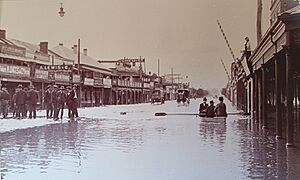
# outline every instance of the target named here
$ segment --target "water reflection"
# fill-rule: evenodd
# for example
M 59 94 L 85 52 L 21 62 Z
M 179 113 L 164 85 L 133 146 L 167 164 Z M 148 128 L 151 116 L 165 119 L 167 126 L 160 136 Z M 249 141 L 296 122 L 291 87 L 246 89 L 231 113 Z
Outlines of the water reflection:
M 1 138 L 0 151 L 1 165 L 0 169 L 3 180 L 6 174 L 20 173 L 24 173 L 29 169 L 38 167 L 41 174 L 42 173 L 47 173 L 49 168 L 60 170 L 81 173 L 82 160 L 87 157 L 87 151 L 110 150 L 114 149 L 118 151 L 127 152 L 131 152 L 138 147 L 142 145 L 143 139 L 142 141 L 143 128 L 139 126 L 135 127 L 125 122 L 116 122 L 114 123 L 97 119 L 88 119 L 81 122 L 74 122 L 48 125 L 41 127 L 36 127 L 25 129 L 20 129 L 10 132 L 2 133 L 0 137 Z
M 219 152 L 223 152 L 225 141 L 226 143 L 226 122 L 200 122 L 199 127 L 199 134 L 202 140 L 205 142 L 209 143 L 210 146 L 216 146 L 217 149 L 218 147 Z
M 119 119 L 87 119 L 83 121 L 48 125 L 44 126 L 17 130 L 1 134 L 0 153 L 0 170 L 2 179 L 18 179 L 17 176 L 31 174 L 32 177 L 43 174 L 58 174 L 62 172 L 68 175 L 85 175 L 72 177 L 79 180 L 89 174 L 99 175 L 101 169 L 101 174 L 108 173 L 105 179 L 152 179 L 186 179 L 300 179 L 300 154 L 298 148 L 286 149 L 284 140 L 276 141 L 272 132 L 261 130 L 258 124 L 251 123 L 247 120 L 240 120 L 236 117 L 229 117 L 226 123 L 220 122 L 204 122 L 194 117 L 179 118 L 175 117 L 156 119 L 133 120 Z M 216 174 L 214 167 L 218 168 L 221 176 Z M 121 178 L 118 173 L 125 174 L 127 178 Z M 114 161 L 123 164 L 119 166 Z
M 240 149 L 240 161 L 242 162 L 242 166 L 245 171 L 244 174 L 250 179 L 300 179 L 299 169 L 300 171 L 300 166 L 295 163 L 299 163 L 299 151 L 298 147 L 286 149 L 284 140 L 276 140 L 275 136 L 273 131 L 263 130 L 259 128 L 259 124 L 253 123 L 246 123 L 242 121 L 237 121 L 235 125 L 238 139 L 238 145 Z M 293 157 L 291 162 L 288 162 L 290 158 L 289 156 L 289 152 L 293 152 L 291 156 Z M 286 166 L 291 165 L 290 169 Z

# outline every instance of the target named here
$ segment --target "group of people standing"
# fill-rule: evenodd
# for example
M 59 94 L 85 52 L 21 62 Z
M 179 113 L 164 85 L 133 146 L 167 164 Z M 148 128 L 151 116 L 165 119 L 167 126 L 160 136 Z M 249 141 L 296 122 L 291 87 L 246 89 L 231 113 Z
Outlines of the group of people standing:
M 13 117 L 18 119 L 29 118 L 29 119 L 37 117 L 36 111 L 39 100 L 39 91 L 35 90 L 33 85 L 31 85 L 27 88 L 19 84 L 15 90 L 15 93 L 11 96 L 9 92 L 7 91 L 6 87 L 1 87 L 0 94 L 0 111 L 3 118 L 7 118 L 9 107 L 13 110 Z M 65 89 L 62 85 L 59 89 L 57 85 L 48 85 L 46 89 L 42 98 L 46 109 L 46 115 L 47 119 L 52 118 L 55 120 L 59 120 L 59 116 L 62 120 L 63 116 L 63 112 L 65 107 L 65 104 L 68 109 L 68 116 L 70 119 L 74 119 L 74 117 L 78 117 L 77 102 L 77 95 L 76 86 L 69 86 Z
M 78 97 L 76 89 L 76 86 L 69 86 L 65 89 L 64 85 L 59 87 L 56 85 L 48 85 L 46 90 L 44 94 L 44 102 L 46 109 L 46 115 L 47 119 L 52 118 L 55 120 L 58 120 L 63 118 L 63 113 L 65 106 L 66 105 L 68 109 L 68 116 L 70 119 L 74 119 L 74 117 L 78 118 L 78 113 L 77 106 L 78 108 L 77 101 Z
M 208 105 L 207 102 L 207 98 L 205 97 L 204 96 L 203 101 L 200 105 L 199 110 L 199 116 L 202 117 L 216 117 L 214 116 L 221 117 L 227 117 L 226 105 L 225 105 L 223 101 L 225 99 L 221 96 L 220 98 L 219 96 L 219 102 L 215 107 L 213 99 L 212 99 Z
M 19 119 L 27 117 L 27 113 L 29 112 L 29 118 L 36 118 L 36 107 L 38 100 L 38 92 L 34 90 L 34 86 L 30 85 L 28 90 L 28 88 L 23 88 L 21 84 L 19 85 L 18 85 L 12 97 L 5 86 L 1 87 L 0 94 L 0 104 L 1 114 L 3 118 L 7 118 L 9 110 L 9 108 L 13 109 L 13 117 L 15 117 Z

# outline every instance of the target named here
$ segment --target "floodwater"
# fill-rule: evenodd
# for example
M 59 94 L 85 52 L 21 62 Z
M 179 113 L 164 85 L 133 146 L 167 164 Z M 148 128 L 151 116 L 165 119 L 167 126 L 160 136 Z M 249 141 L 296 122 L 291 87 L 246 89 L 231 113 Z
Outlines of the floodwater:
M 272 132 L 265 132 L 259 129 L 257 125 L 246 119 L 241 119 L 239 115 L 229 116 L 226 123 L 220 122 L 203 122 L 201 118 L 193 116 L 175 116 L 155 117 L 154 112 L 197 112 L 199 100 L 193 100 L 189 106 L 179 106 L 174 102 L 168 102 L 163 105 L 153 105 L 149 104 L 114 106 L 84 109 L 80 109 L 80 115 L 86 117 L 76 122 L 66 122 L 37 126 L 0 133 L 1 142 L 0 146 L 1 160 L 1 179 L 31 179 L 63 179 L 72 178 L 72 180 L 93 179 L 118 180 L 186 180 L 215 179 L 300 179 L 300 152 L 298 148 L 285 149 L 285 141 L 276 141 Z M 235 111 L 227 101 L 228 111 Z M 120 112 L 128 112 L 121 116 Z

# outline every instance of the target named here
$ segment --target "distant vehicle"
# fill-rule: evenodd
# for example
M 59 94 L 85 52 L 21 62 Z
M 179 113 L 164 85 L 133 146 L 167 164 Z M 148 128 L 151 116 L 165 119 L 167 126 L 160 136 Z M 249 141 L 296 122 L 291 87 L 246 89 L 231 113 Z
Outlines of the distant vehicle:
M 190 97 L 189 99 L 190 93 L 188 89 L 178 89 L 176 93 L 177 95 L 176 100 L 177 98 L 177 103 L 185 103 L 189 104 L 190 102 Z
M 155 90 L 153 90 L 151 97 L 151 103 L 153 104 L 157 102 L 162 103 L 160 104 L 164 104 L 165 103 L 164 94 L 163 90 L 157 89 Z

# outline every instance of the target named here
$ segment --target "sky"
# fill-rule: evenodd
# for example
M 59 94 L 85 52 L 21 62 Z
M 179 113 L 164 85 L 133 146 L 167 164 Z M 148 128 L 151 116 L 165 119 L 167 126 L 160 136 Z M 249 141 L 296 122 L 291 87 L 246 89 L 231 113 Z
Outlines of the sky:
M 256 45 L 256 0 L 250 0 L 84 0 L 0 0 L 0 28 L 6 30 L 8 37 L 36 44 L 42 41 L 48 41 L 50 49 L 61 43 L 70 48 L 81 38 L 81 48 L 87 48 L 90 56 L 99 60 L 113 60 L 125 57 L 132 58 L 142 57 L 146 58 L 146 71 L 154 73 L 158 72 L 158 58 L 160 63 L 160 75 L 171 74 L 171 68 L 184 78 L 180 81 L 189 82 L 193 87 L 208 89 L 225 87 L 228 79 L 220 60 L 222 58 L 228 71 L 233 60 L 220 30 L 217 25 L 217 20 L 220 21 L 236 57 L 240 57 L 246 35 L 250 38 L 251 48 L 254 49 Z M 269 16 L 270 0 L 263 0 L 263 33 L 269 27 Z M 60 17 L 58 13 L 60 6 L 62 2 L 66 13 L 64 17 Z

